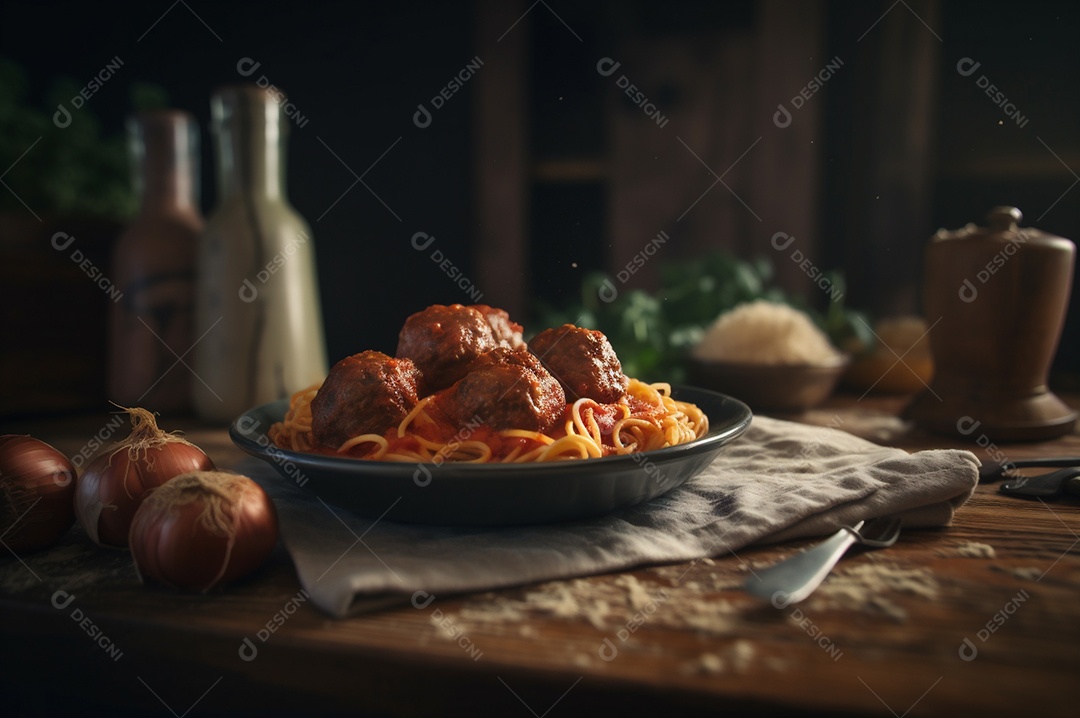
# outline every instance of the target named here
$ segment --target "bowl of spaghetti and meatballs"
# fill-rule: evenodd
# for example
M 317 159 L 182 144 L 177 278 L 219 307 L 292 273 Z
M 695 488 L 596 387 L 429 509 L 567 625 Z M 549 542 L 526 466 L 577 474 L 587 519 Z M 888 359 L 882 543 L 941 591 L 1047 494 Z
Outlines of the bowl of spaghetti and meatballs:
M 615 350 L 601 332 L 568 324 L 543 330 L 526 343 L 522 329 L 504 310 L 484 305 L 433 305 L 406 318 L 393 355 L 370 349 L 340 359 L 320 384 L 295 392 L 289 399 L 253 409 L 235 421 L 231 433 L 237 445 L 282 470 L 284 460 L 336 478 L 322 486 L 348 499 L 358 491 L 371 499 L 386 487 L 385 499 L 397 490 L 398 505 L 415 492 L 406 483 L 425 488 L 426 495 L 390 514 L 408 520 L 446 522 L 445 506 L 434 500 L 436 494 L 450 490 L 450 504 L 482 483 L 487 487 L 467 524 L 484 523 L 493 516 L 486 508 L 498 493 L 520 508 L 518 517 L 499 509 L 495 523 L 539 520 L 571 517 L 647 500 L 686 480 L 749 425 L 750 411 L 738 401 L 712 392 L 639 381 L 624 374 Z M 521 486 L 534 483 L 545 499 L 520 513 Z M 670 475 L 655 475 L 656 462 L 679 465 Z M 344 484 L 346 475 L 363 476 L 364 487 Z M 606 476 L 589 489 L 579 482 L 590 476 Z M 497 480 L 495 472 L 516 480 Z

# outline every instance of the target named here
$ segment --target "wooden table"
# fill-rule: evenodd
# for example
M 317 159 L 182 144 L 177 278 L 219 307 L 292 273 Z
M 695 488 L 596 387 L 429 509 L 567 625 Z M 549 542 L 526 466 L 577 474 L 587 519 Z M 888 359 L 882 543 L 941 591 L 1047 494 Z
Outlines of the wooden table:
M 301 714 L 474 714 L 560 716 L 660 710 L 665 716 L 691 712 L 901 715 L 1074 715 L 1080 641 L 1080 500 L 1030 501 L 999 496 L 996 485 L 982 485 L 947 530 L 907 532 L 895 548 L 848 557 L 810 600 L 781 610 L 763 605 L 737 589 L 749 566 L 766 565 L 803 547 L 802 543 L 740 551 L 737 555 L 455 598 L 442 598 L 421 608 L 406 606 L 346 620 L 331 620 L 307 603 L 283 549 L 252 579 L 213 595 L 187 595 L 139 585 L 126 553 L 96 549 L 78 528 L 47 552 L 0 558 L 0 655 L 5 715 L 66 715 L 100 710 L 149 715 Z M 851 429 L 884 428 L 888 443 L 913 450 L 957 444 L 916 431 L 900 431 L 895 415 L 904 400 L 839 398 L 799 419 Z M 102 425 L 103 416 L 0 426 L 0 432 L 29 432 L 74 455 Z M 242 458 L 221 430 L 192 425 L 187 434 L 225 468 Z M 1080 454 L 1080 434 L 1054 442 L 996 447 L 1009 457 Z M 968 445 L 984 461 L 990 448 Z

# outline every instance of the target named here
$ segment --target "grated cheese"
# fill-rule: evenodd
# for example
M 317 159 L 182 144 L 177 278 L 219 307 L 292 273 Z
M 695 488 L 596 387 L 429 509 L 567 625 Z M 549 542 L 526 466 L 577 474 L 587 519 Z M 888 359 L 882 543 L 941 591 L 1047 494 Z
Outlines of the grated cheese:
M 691 352 L 696 359 L 773 365 L 794 364 L 829 365 L 838 361 L 842 356 L 830 343 L 826 336 L 805 313 L 787 305 L 760 300 L 741 305 L 721 315 L 706 331 L 702 340 Z

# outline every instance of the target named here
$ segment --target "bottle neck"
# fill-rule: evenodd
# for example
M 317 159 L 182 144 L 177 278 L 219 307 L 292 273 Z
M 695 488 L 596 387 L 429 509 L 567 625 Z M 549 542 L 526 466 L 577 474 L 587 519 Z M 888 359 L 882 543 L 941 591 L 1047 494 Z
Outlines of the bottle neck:
M 196 210 L 199 192 L 198 131 L 193 119 L 185 113 L 173 111 L 157 111 L 138 115 L 129 121 L 130 146 L 135 165 L 136 190 L 141 213 L 172 209 Z
M 282 126 L 279 108 L 276 103 L 254 96 L 242 96 L 243 101 L 232 103 L 227 112 L 215 112 L 213 131 L 216 145 L 217 178 L 221 200 L 240 194 L 278 201 L 285 201 L 285 148 L 287 137 Z

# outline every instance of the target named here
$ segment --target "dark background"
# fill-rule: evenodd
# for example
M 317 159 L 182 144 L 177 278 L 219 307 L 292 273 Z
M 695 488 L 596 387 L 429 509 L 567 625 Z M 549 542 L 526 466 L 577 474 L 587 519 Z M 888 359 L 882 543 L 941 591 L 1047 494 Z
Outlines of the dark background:
M 369 346 L 392 349 L 397 326 L 415 309 L 444 300 L 454 288 L 436 268 L 419 262 L 408 241 L 417 230 L 432 233 L 467 267 L 466 239 L 470 221 L 470 190 L 467 173 L 470 144 L 468 94 L 463 92 L 439 112 L 433 126 L 422 132 L 411 122 L 418 102 L 427 102 L 471 57 L 470 6 L 462 3 L 272 2 L 186 3 L 213 29 L 213 33 L 180 3 L 161 18 L 172 3 L 6 2 L 0 20 L 0 52 L 23 65 L 40 97 L 54 77 L 64 74 L 82 84 L 117 55 L 125 64 L 86 105 L 117 133 L 130 109 L 130 82 L 150 81 L 166 89 L 172 105 L 194 113 L 202 130 L 202 207 L 205 215 L 215 207 L 215 183 L 209 128 L 209 98 L 216 86 L 267 77 L 284 90 L 308 122 L 302 128 L 292 127 L 287 168 L 289 200 L 312 226 L 317 250 L 330 355 L 336 358 Z M 328 212 L 355 179 L 350 170 L 363 179 L 401 219 L 400 223 L 362 184 L 357 184 Z M 246 79 L 237 72 L 237 62 L 246 57 L 262 63 L 254 75 Z M 399 137 L 400 141 L 369 173 L 364 174 Z
M 478 5 L 470 2 L 168 2 L 35 2 L 4 2 L 0 14 L 0 54 L 22 65 L 42 106 L 51 80 L 66 75 L 81 85 L 117 55 L 125 65 L 87 104 L 109 132 L 121 133 L 134 81 L 150 81 L 166 89 L 172 105 L 194 112 L 203 130 L 201 203 L 205 214 L 214 209 L 215 185 L 208 129 L 210 93 L 219 85 L 241 81 L 236 65 L 242 57 L 261 62 L 258 71 L 284 90 L 309 123 L 292 131 L 288 167 L 289 199 L 314 228 L 330 360 L 367 348 L 392 351 L 402 319 L 426 305 L 464 300 L 452 282 L 408 245 L 415 231 L 432 233 L 457 266 L 478 284 L 520 281 L 529 291 L 525 320 L 538 299 L 556 303 L 572 298 L 585 271 L 610 267 L 603 179 L 531 187 L 527 276 L 482 277 L 474 274 L 475 195 L 472 158 L 476 144 L 469 84 L 436 113 L 431 127 L 421 130 L 411 122 L 418 103 L 427 101 L 475 55 Z M 989 207 L 1006 203 L 1023 208 L 1027 222 L 1053 234 L 1080 238 L 1080 189 L 1071 188 L 1080 165 L 1080 55 L 1074 47 L 1080 28 L 1080 8 L 1069 2 L 848 2 L 821 2 L 823 58 L 844 55 L 853 71 L 839 74 L 823 91 L 818 221 L 820 263 L 845 270 L 850 280 L 849 304 L 878 313 L 918 311 L 921 248 L 935 229 L 982 221 Z M 611 82 L 595 72 L 596 57 L 610 55 L 628 25 L 653 37 L 723 31 L 750 32 L 762 8 L 756 2 L 574 3 L 546 0 L 508 33 L 525 33 L 529 61 L 520 81 L 527 98 L 529 155 L 602 155 L 608 150 L 604 119 Z M 942 41 L 932 79 L 933 148 L 924 187 L 930 203 L 916 216 L 881 226 L 859 219 L 863 208 L 890 201 L 890 186 L 865 180 L 887 175 L 866 148 L 865 128 L 890 110 L 870 104 L 866 88 L 910 80 L 875 75 L 867 54 L 889 51 L 853 40 L 879 19 L 879 29 L 912 11 L 916 6 Z M 1064 375 L 1080 366 L 1080 316 L 1074 291 L 1068 326 L 1055 366 Z M 991 77 L 1030 121 L 1019 129 L 973 83 L 981 72 Z M 677 121 L 680 97 L 677 89 L 659 88 L 655 101 Z M 976 57 L 983 65 L 974 77 L 960 77 L 954 68 L 960 57 Z M 4 352 L 23 338 L 5 337 Z M 894 289 L 884 301 L 880 287 Z

